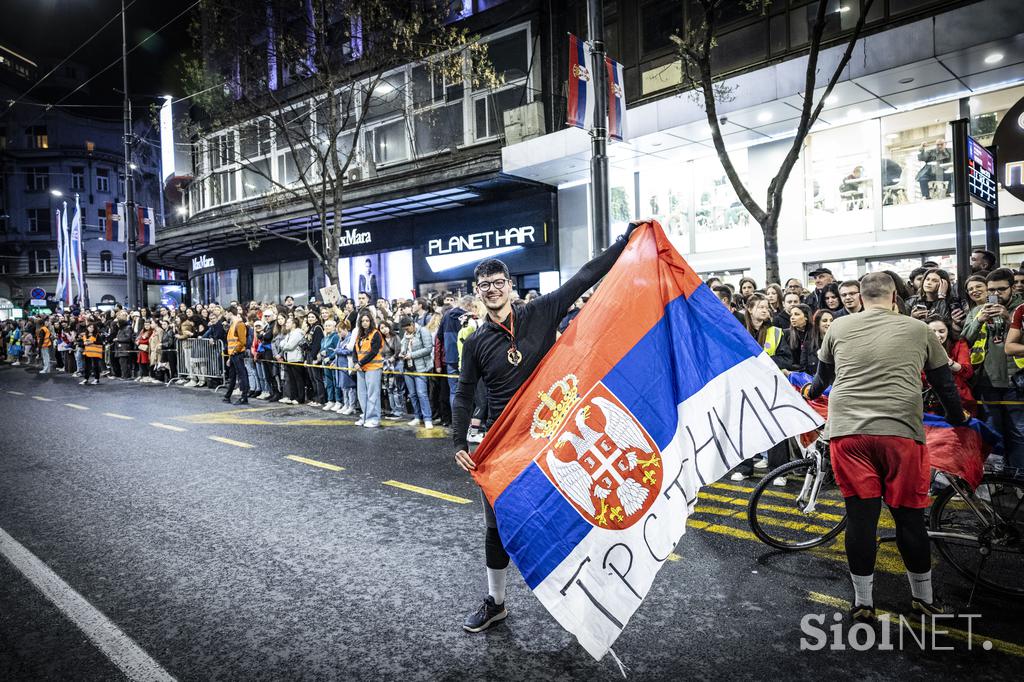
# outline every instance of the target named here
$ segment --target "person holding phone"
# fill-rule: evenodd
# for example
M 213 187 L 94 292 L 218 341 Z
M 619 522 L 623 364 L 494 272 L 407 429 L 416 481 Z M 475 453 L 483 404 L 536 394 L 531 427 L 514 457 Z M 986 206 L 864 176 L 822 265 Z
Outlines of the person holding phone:
M 966 307 L 963 302 L 953 297 L 954 289 L 949 275 L 946 271 L 939 268 L 932 268 L 925 271 L 920 288 L 920 293 L 907 299 L 906 303 L 912 317 L 924 321 L 935 319 L 941 319 L 953 323 L 953 310 L 962 310 Z

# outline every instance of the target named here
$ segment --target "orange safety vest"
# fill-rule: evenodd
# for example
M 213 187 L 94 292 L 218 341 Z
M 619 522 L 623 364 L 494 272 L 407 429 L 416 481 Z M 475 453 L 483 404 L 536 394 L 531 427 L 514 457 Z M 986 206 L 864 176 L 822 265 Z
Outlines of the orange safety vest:
M 40 339 L 40 348 L 47 348 L 51 347 L 51 331 L 46 327 L 44 326 L 39 329 Z
M 98 359 L 102 359 L 103 353 L 103 346 L 97 342 L 97 337 L 93 336 L 86 336 L 84 339 L 84 356 L 88 358 Z
M 380 349 L 374 358 L 367 364 L 359 366 L 357 362 L 357 367 L 363 371 L 369 371 L 381 369 L 383 365 L 382 361 L 383 339 L 378 330 L 373 330 L 369 335 L 361 337 L 358 342 L 356 347 L 357 355 L 357 360 L 364 357 L 370 352 L 372 341 L 375 335 L 381 338 L 381 342 Z

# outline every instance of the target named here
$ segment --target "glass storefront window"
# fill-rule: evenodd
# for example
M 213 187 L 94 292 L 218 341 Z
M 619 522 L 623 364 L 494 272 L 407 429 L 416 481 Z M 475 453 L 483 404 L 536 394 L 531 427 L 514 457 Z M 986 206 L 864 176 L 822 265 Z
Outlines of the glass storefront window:
M 874 205 L 879 181 L 878 136 L 878 120 L 871 120 L 815 133 L 807 138 L 804 154 L 806 188 L 807 239 L 814 239 L 872 232 L 874 228 Z
M 692 161 L 695 213 L 695 247 L 697 252 L 718 250 L 748 246 L 751 227 L 754 223 L 750 215 L 741 204 L 716 157 L 708 157 Z M 738 173 L 746 181 L 747 161 L 747 150 L 734 150 L 730 155 Z
M 883 219 L 883 229 L 887 230 L 949 222 L 952 203 L 952 154 L 949 121 L 957 119 L 958 102 L 949 102 L 881 118 L 882 159 L 881 164 Z
M 216 273 L 216 296 L 211 300 L 214 300 L 222 305 L 227 305 L 232 301 L 239 301 L 238 288 L 239 272 L 237 269 L 233 269 Z
M 262 303 L 275 303 L 279 301 L 280 285 L 279 264 L 275 264 L 253 265 L 253 300 Z
M 309 295 L 309 266 L 307 260 L 280 263 L 280 292 L 282 301 L 285 296 L 293 296 L 296 305 L 307 305 Z
M 640 191 L 639 212 L 643 217 L 650 216 L 658 220 L 674 245 L 682 254 L 690 253 L 690 237 L 693 218 L 692 166 L 689 162 L 670 168 L 643 169 L 640 174 Z
M 635 178 L 635 172 L 630 170 L 620 170 L 612 168 L 609 177 L 609 211 L 610 233 L 611 238 L 624 233 L 627 225 L 636 215 Z

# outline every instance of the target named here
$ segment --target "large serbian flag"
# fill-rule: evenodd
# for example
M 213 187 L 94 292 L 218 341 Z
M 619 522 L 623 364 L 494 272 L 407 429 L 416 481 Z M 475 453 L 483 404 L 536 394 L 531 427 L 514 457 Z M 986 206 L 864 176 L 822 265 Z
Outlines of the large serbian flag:
M 478 467 L 474 475 L 495 510 L 501 539 L 530 587 L 559 623 L 598 660 L 608 651 L 649 590 L 657 572 L 683 534 L 701 487 L 716 481 L 740 461 L 823 423 L 807 406 L 772 361 L 673 248 L 659 224 L 652 222 L 638 227 L 618 261 L 584 309 L 513 398 L 474 455 Z
M 569 70 L 567 84 L 567 124 L 588 130 L 593 129 L 595 104 L 593 86 L 593 72 L 592 58 L 588 43 L 569 33 Z

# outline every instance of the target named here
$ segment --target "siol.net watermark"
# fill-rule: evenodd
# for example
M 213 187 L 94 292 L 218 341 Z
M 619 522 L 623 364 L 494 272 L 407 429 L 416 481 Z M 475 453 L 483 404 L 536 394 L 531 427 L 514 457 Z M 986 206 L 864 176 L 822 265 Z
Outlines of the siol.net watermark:
M 986 651 L 991 650 L 994 644 L 988 640 L 975 641 L 974 620 L 980 618 L 981 614 L 942 614 L 911 616 L 884 613 L 878 616 L 876 625 L 865 623 L 847 623 L 843 612 L 833 612 L 830 624 L 826 613 L 806 614 L 800 620 L 801 637 L 799 645 L 800 651 L 843 650 L 868 651 L 901 651 L 910 650 L 933 651 L 951 651 L 961 648 L 948 644 L 950 637 L 962 641 L 966 646 L 966 651 L 972 651 L 977 646 Z

